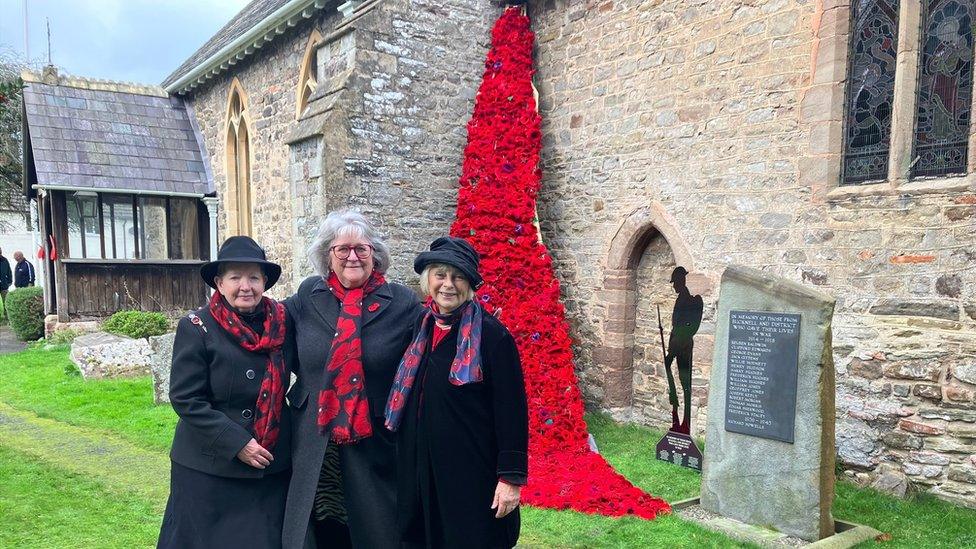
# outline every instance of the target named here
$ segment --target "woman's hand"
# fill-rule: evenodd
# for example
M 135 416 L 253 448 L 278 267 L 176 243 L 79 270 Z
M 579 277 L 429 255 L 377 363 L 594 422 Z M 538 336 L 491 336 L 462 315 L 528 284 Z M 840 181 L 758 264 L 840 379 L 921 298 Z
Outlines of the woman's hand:
M 258 469 L 265 469 L 274 459 L 272 454 L 258 443 L 253 437 L 237 454 L 237 458 L 244 463 Z
M 502 518 L 519 506 L 521 487 L 509 484 L 499 480 L 496 486 L 493 502 L 491 508 L 496 510 L 495 518 Z

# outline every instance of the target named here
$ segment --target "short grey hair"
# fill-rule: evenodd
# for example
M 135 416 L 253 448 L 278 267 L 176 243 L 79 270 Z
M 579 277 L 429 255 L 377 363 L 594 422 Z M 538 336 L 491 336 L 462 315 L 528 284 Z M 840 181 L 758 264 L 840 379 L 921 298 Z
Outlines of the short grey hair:
M 462 271 L 455 266 L 441 263 L 429 263 L 424 269 L 420 276 L 420 288 L 422 293 L 426 296 L 430 296 L 429 280 L 428 280 L 430 271 L 440 269 L 446 269 L 450 273 L 459 273 L 467 277 Z M 461 303 L 474 299 L 475 292 L 469 279 L 469 290 L 465 295 L 461 295 Z
M 317 274 L 326 277 L 330 269 L 330 245 L 337 238 L 350 235 L 367 240 L 373 248 L 373 254 L 374 270 L 380 273 L 385 273 L 390 264 L 390 257 L 387 245 L 377 230 L 361 212 L 351 209 L 344 209 L 331 212 L 322 223 L 307 251 L 307 255 Z

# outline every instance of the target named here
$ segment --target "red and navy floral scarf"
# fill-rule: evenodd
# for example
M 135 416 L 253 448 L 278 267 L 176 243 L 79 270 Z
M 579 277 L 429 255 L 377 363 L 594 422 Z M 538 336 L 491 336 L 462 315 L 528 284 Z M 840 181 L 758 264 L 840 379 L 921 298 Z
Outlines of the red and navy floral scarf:
M 216 322 L 235 339 L 240 346 L 248 351 L 268 355 L 265 373 L 260 388 L 255 406 L 254 427 L 254 437 L 259 444 L 270 451 L 274 448 L 279 436 L 280 420 L 284 403 L 286 371 L 282 350 L 286 332 L 285 309 L 284 305 L 264 296 L 258 306 L 263 308 L 265 315 L 263 334 L 259 335 L 241 320 L 237 312 L 227 305 L 219 292 L 214 292 L 209 303 L 209 309 Z
M 375 271 L 362 287 L 349 289 L 343 287 L 334 272 L 330 274 L 326 284 L 340 303 L 340 310 L 336 325 L 337 332 L 332 341 L 331 354 L 324 373 L 324 388 L 319 392 L 317 425 L 321 434 L 329 434 L 332 441 L 341 444 L 352 443 L 372 435 L 372 427 L 369 415 L 369 405 L 365 390 L 362 356 L 361 325 L 363 298 L 387 282 L 382 275 Z
M 443 324 L 459 323 L 457 349 L 449 374 L 449 382 L 456 386 L 483 381 L 480 349 L 483 312 L 476 300 L 468 301 L 449 314 L 440 313 L 432 299 L 428 298 L 425 304 L 427 309 L 418 332 L 406 351 L 397 370 L 384 414 L 386 428 L 395 432 L 398 428 L 402 417 L 404 406 L 414 385 L 418 369 L 432 335 L 434 321 L 439 321 Z

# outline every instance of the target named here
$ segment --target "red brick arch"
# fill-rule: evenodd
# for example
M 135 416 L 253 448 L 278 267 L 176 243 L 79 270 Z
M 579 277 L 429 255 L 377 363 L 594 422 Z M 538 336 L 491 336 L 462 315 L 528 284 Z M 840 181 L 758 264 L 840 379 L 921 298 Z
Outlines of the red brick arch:
M 602 345 L 594 349 L 593 356 L 594 367 L 603 374 L 603 407 L 612 410 L 628 409 L 632 404 L 633 394 L 633 366 L 634 336 L 636 325 L 636 270 L 646 246 L 654 236 L 659 234 L 664 237 L 671 249 L 677 265 L 682 265 L 690 272 L 695 272 L 695 261 L 687 244 L 681 235 L 677 222 L 660 202 L 654 201 L 650 205 L 633 210 L 623 221 L 613 237 L 608 250 L 600 300 L 605 310 Z

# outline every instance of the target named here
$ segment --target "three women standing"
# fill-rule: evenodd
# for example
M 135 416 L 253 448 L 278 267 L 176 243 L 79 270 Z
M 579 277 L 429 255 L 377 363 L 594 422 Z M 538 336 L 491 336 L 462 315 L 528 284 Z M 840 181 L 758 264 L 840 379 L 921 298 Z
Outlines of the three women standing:
M 277 282 L 282 268 L 266 259 L 264 251 L 249 237 L 231 237 L 222 245 L 217 259 L 200 267 L 203 280 L 216 290 L 207 306 L 179 320 L 175 341 L 170 382 L 170 399 L 179 418 L 171 451 L 171 489 L 158 542 L 159 548 L 279 547 L 284 506 L 289 481 L 291 438 L 291 416 L 283 405 L 293 356 L 284 306 L 262 295 Z
M 441 237 L 414 261 L 428 303 L 422 308 L 412 290 L 383 279 L 390 257 L 384 242 L 361 214 L 343 210 L 329 215 L 308 252 L 316 271 L 283 306 L 261 295 L 277 281 L 281 271 L 249 237 L 230 237 L 221 248 L 217 259 L 200 268 L 205 281 L 217 290 L 209 306 L 180 320 L 171 373 L 171 399 L 180 419 L 173 445 L 171 494 L 159 541 L 159 547 L 333 547 L 335 538 L 316 539 L 314 507 L 337 493 L 352 544 L 356 548 L 433 547 L 513 547 L 518 539 L 520 489 L 527 477 L 527 407 L 521 367 L 514 339 L 495 317 L 484 314 L 473 293 L 481 283 L 478 254 L 464 239 Z M 323 487 L 320 478 L 330 478 L 330 464 L 341 486 Z M 283 404 L 290 371 L 298 377 L 287 394 L 291 412 Z M 326 458 L 329 447 L 337 450 L 337 464 Z
M 389 264 L 389 251 L 378 233 L 361 214 L 350 211 L 332 212 L 324 222 L 308 253 L 318 275 L 307 278 L 286 302 L 289 315 L 295 322 L 298 359 L 297 380 L 288 393 L 295 425 L 294 466 L 285 514 L 283 541 L 284 548 L 314 547 L 313 508 L 328 445 L 337 445 L 343 498 L 352 545 L 358 548 L 390 548 L 398 546 L 396 530 L 396 443 L 394 435 L 383 427 L 383 412 L 397 366 L 410 340 L 412 324 L 421 309 L 416 294 L 405 286 L 387 282 L 383 276 Z M 334 540 L 321 540 L 320 546 L 327 547 Z

